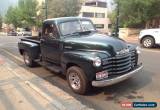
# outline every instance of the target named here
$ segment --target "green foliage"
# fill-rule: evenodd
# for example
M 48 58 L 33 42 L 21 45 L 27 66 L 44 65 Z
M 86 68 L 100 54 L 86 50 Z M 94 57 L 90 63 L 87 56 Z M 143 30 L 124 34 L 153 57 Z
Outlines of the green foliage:
M 43 24 L 38 20 L 43 19 L 44 21 L 45 17 L 45 9 L 43 9 L 40 6 L 41 14 L 40 16 L 37 16 L 36 11 L 37 13 L 37 0 L 19 0 L 18 5 L 19 6 L 13 7 L 9 7 L 9 8 L 5 17 L 5 22 L 9 24 L 13 24 L 16 27 L 30 27 L 34 25 L 39 26 L 40 26 Z M 78 0 L 46 0 L 48 4 L 48 17 L 51 18 L 60 17 L 73 16 L 77 16 L 79 14 L 80 6 L 80 1 Z M 43 8 L 44 8 L 44 2 L 43 4 Z M 36 18 L 38 19 L 35 19 Z
M 20 20 L 21 20 L 19 15 L 19 11 L 17 7 L 14 7 L 10 6 L 8 10 L 6 15 L 5 16 L 5 22 L 9 24 L 13 24 L 15 27 L 20 26 L 21 26 Z
M 49 18 L 63 17 L 72 16 L 77 16 L 79 14 L 80 6 L 81 5 L 79 0 L 48 0 L 48 14 Z
M 13 7 L 9 7 L 9 8 L 6 15 L 5 16 L 5 22 L 9 24 L 13 24 L 16 27 L 28 27 L 32 26 L 36 24 L 36 20 L 33 18 L 36 18 L 37 6 L 37 1 L 35 0 L 19 0 L 18 5 L 19 6 Z
M 116 11 L 112 11 L 114 12 L 108 14 L 108 16 L 110 19 L 112 23 L 112 25 L 111 29 L 114 30 L 115 29 L 116 17 Z
M 3 19 L 1 15 L 0 16 L 0 30 L 2 27 Z
M 149 20 L 159 17 L 160 17 L 160 0 L 114 0 L 115 4 L 118 4 L 119 2 L 120 12 L 120 26 L 123 27 L 144 27 L 146 22 Z M 112 22 L 115 22 L 112 20 L 115 20 L 116 14 L 115 14 L 117 9 L 117 7 L 113 12 L 111 16 Z

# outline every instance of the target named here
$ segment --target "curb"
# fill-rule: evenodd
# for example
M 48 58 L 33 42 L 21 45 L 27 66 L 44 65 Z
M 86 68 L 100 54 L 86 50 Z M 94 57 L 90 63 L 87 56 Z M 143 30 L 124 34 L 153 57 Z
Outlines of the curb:
M 29 81 L 25 81 L 25 84 L 31 88 L 43 97 L 53 104 L 57 109 L 62 110 L 67 110 L 62 104 L 57 101 L 53 99 L 45 93 L 32 83 Z
M 3 59 L 4 59 L 6 64 L 4 65 L 8 66 L 6 68 L 16 76 L 19 78 L 28 86 L 40 95 L 51 103 L 55 108 L 55 109 L 60 110 L 95 110 L 91 108 L 90 108 L 85 105 L 84 105 L 79 101 L 72 96 L 68 94 L 68 93 L 57 87 L 53 85 L 50 85 L 54 91 L 53 93 L 56 97 L 53 97 L 50 96 L 42 90 L 36 85 L 34 84 L 26 78 L 28 74 L 34 74 L 30 72 L 23 68 L 19 66 L 15 63 L 6 57 L 2 55 L 1 55 Z M 25 76 L 21 76 L 21 72 L 19 71 L 25 72 L 26 74 Z M 59 100 L 59 98 L 63 100 L 67 101 L 66 102 L 66 104 L 65 104 Z M 35 75 L 35 77 L 37 77 L 46 82 L 46 83 L 50 83 L 41 78 Z M 14 65 L 14 68 L 12 68 L 12 65 Z M 13 56 L 13 55 L 11 52 L 10 54 Z M 66 98 L 62 97 L 64 96 L 68 98 Z M 23 60 L 20 58 L 19 58 L 19 59 Z M 58 99 L 56 98 L 57 97 L 58 97 Z M 8 51 L 7 53 L 9 53 Z M 71 103 L 72 102 L 74 103 Z

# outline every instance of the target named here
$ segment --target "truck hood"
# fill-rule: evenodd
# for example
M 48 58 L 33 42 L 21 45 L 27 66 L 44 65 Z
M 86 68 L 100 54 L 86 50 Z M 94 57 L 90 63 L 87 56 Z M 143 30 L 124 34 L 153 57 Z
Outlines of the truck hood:
M 102 51 L 104 51 L 110 54 L 111 55 L 115 55 L 117 51 L 118 52 L 124 49 L 128 48 L 127 43 L 124 41 L 120 39 L 112 37 L 110 37 L 106 35 L 94 33 L 94 34 L 80 36 L 78 37 L 79 36 L 74 36 L 71 38 L 72 37 L 65 38 L 64 43 L 65 41 L 64 46 L 65 49 L 82 50 L 97 51 L 97 50 Z

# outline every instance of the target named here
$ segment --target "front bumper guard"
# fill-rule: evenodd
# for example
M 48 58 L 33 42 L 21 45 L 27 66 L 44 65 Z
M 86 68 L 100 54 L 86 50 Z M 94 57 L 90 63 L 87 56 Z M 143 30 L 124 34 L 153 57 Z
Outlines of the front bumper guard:
M 141 71 L 143 67 L 141 63 L 136 69 L 130 72 L 120 76 L 113 78 L 100 81 L 92 81 L 92 86 L 97 87 L 103 87 L 115 84 L 125 80 L 131 77 L 135 74 Z

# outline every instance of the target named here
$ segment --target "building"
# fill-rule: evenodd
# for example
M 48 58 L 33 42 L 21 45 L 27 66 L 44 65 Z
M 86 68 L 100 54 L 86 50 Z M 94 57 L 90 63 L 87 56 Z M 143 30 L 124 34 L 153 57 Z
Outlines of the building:
M 111 25 L 108 17 L 108 12 L 107 3 L 105 2 L 103 2 L 99 0 L 92 0 L 84 2 L 81 8 L 79 16 L 82 17 L 86 17 L 91 19 L 95 25 L 95 26 L 97 29 L 98 30 L 103 33 L 107 33 L 111 30 L 109 29 Z
M 42 8 L 41 10 L 42 6 L 42 2 L 43 3 L 46 1 L 44 0 L 37 0 L 38 6 L 37 7 L 38 11 L 37 9 L 37 15 L 39 16 L 41 12 Z

